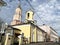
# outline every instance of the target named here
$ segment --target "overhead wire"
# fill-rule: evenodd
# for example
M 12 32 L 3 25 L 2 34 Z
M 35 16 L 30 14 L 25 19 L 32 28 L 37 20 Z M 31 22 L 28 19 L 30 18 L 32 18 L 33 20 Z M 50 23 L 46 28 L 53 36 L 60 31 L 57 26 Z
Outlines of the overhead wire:
M 30 3 L 28 0 L 25 1 L 28 2 L 28 3 L 37 15 L 37 16 L 39 19 L 40 20 L 41 20 L 43 24 L 45 24 L 41 19 L 41 18 L 36 12 L 34 8 Z

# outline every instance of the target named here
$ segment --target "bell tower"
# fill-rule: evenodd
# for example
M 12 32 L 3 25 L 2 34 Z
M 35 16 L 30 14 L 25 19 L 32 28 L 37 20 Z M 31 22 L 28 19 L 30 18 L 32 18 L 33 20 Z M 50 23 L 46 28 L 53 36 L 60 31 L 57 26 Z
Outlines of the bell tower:
M 16 8 L 14 17 L 13 18 L 13 22 L 12 20 L 11 25 L 14 25 L 22 23 L 21 22 L 22 11 L 20 6 L 20 2 L 17 8 Z
M 29 22 L 33 22 L 34 20 L 33 21 L 34 12 L 31 10 L 30 10 L 26 12 L 26 21 Z

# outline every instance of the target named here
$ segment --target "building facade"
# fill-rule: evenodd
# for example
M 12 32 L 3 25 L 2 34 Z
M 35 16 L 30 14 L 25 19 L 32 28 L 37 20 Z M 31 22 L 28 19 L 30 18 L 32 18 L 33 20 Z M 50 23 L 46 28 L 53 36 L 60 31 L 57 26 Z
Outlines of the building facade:
M 47 38 L 50 38 L 46 40 L 48 41 L 57 42 L 59 41 L 59 37 L 57 32 L 51 27 L 47 25 L 44 25 L 39 27 L 47 33 Z
M 59 37 L 56 31 L 51 27 L 49 28 L 51 28 L 50 37 L 50 41 L 59 42 Z
M 3 32 L 0 36 L 1 36 L 1 42 L 0 40 L 1 45 L 13 45 L 17 44 L 17 45 L 21 42 L 19 40 L 21 39 L 17 37 L 22 34 L 20 34 L 21 30 L 19 29 L 11 27 L 13 26 L 9 26 L 5 29 L 4 34 Z
M 44 42 L 45 40 L 45 35 L 46 33 L 41 29 L 37 26 L 32 23 L 23 23 L 25 24 L 15 25 L 12 27 L 16 28 L 21 29 L 21 33 L 24 33 L 24 37 L 26 37 L 27 38 L 29 43 L 32 42 Z
M 21 22 L 22 11 L 20 6 L 19 4 L 16 10 L 15 14 L 11 23 L 11 25 L 8 25 L 3 34 L 0 35 L 2 38 L 0 38 L 4 40 L 0 41 L 1 43 L 1 45 L 19 45 L 27 43 L 38 42 L 44 42 L 48 41 L 57 42 L 59 41 L 59 37 L 57 33 L 54 29 L 47 25 L 39 26 L 36 25 L 33 19 L 34 13 L 32 10 L 27 11 L 26 14 L 26 21 L 25 22 Z

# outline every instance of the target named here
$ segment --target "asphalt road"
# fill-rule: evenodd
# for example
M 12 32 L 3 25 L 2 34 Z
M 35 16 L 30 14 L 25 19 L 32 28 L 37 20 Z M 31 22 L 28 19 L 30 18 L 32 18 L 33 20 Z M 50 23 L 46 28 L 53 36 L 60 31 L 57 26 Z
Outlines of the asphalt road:
M 60 45 L 59 43 L 47 42 L 40 43 L 42 42 L 38 43 L 37 43 L 25 44 L 23 45 Z M 1 45 L 1 42 L 0 44 Z
M 59 43 L 49 42 L 44 42 L 42 43 L 36 43 L 26 44 L 29 45 L 60 45 Z

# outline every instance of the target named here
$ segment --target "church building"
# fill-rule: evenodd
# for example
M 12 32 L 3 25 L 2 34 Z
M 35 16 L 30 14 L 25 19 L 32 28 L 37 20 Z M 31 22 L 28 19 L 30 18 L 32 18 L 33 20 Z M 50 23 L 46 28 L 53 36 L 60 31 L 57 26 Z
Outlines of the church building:
M 27 43 L 31 43 L 31 42 L 43 42 L 46 41 L 46 35 L 45 34 L 47 33 L 45 32 L 41 29 L 34 23 L 33 16 L 34 16 L 34 12 L 32 10 L 29 10 L 26 12 L 26 18 L 25 18 L 26 19 L 25 22 L 21 22 L 21 17 L 22 17 L 22 9 L 21 8 L 20 5 L 18 6 L 15 12 L 15 14 L 11 23 L 11 25 L 14 28 L 20 29 L 21 31 L 20 33 L 17 32 L 17 35 L 19 34 L 24 34 L 24 37 Z M 17 36 L 18 37 L 18 36 Z M 24 42 L 24 41 L 23 42 Z
M 47 33 L 44 31 L 45 30 L 35 24 L 35 22 L 33 18 L 34 14 L 33 10 L 28 10 L 26 13 L 26 15 L 25 20 L 26 18 L 25 22 L 22 22 L 22 10 L 20 4 L 19 4 L 15 11 L 15 13 L 12 21 L 11 24 L 6 27 L 5 32 L 4 32 L 2 37 L 4 37 L 1 39 L 5 39 L 1 41 L 3 42 L 0 44 L 7 45 L 19 45 L 24 44 L 28 43 L 27 44 L 32 43 L 35 42 L 33 43 L 40 42 L 46 42 L 47 40 Z

